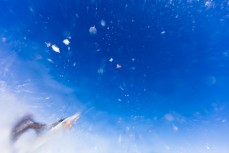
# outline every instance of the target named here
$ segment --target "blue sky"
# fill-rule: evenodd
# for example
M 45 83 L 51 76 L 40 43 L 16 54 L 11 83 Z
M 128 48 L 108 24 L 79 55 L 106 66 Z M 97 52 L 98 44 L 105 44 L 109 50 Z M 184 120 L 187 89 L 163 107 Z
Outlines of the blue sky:
M 7 95 L 13 95 L 29 108 L 36 112 L 38 119 L 50 121 L 69 115 L 79 110 L 83 115 L 79 127 L 85 128 L 93 134 L 89 129 L 96 122 L 100 122 L 94 127 L 97 134 L 107 140 L 106 132 L 101 132 L 101 128 L 113 129 L 115 135 L 126 132 L 128 142 L 132 145 L 130 133 L 139 133 L 147 137 L 151 130 L 155 138 L 149 142 L 158 141 L 158 137 L 164 141 L 171 143 L 176 136 L 178 141 L 172 145 L 178 150 L 176 143 L 185 139 L 187 135 L 202 133 L 210 133 L 218 128 L 225 130 L 229 115 L 227 111 L 228 105 L 228 67 L 229 49 L 228 42 L 229 36 L 228 1 L 159 1 L 141 0 L 136 2 L 132 1 L 103 1 L 99 0 L 83 1 L 31 1 L 27 0 L 17 1 L 10 1 L 2 0 L 0 6 L 0 59 L 0 70 L 3 96 L 7 90 Z M 207 139 L 204 134 L 200 136 L 201 143 L 206 149 Z M 157 145 L 159 151 L 163 148 L 174 152 L 164 145 Z M 70 41 L 69 45 L 62 43 L 66 38 Z M 212 151 L 220 151 L 213 147 L 216 142 L 212 142 Z M 211 137 L 223 134 L 212 132 Z M 25 110 L 19 108 L 18 113 L 22 114 Z M 53 45 L 59 48 L 58 52 L 53 49 Z M 142 141 L 142 147 L 149 144 Z M 18 100 L 12 100 L 13 105 Z M 141 138 L 135 138 L 136 143 Z
M 215 2 L 184 2 L 176 1 L 169 3 L 165 1 L 158 2 L 144 1 L 134 2 L 128 1 L 119 3 L 112 1 L 68 1 L 64 4 L 41 1 L 37 2 L 25 1 L 11 3 L 3 0 L 2 19 L 2 37 L 6 38 L 11 51 L 24 61 L 33 69 L 34 64 L 38 64 L 48 69 L 47 71 L 55 80 L 79 91 L 85 89 L 87 94 L 78 92 L 78 97 L 85 101 L 91 101 L 93 107 L 104 110 L 125 112 L 129 110 L 134 110 L 129 115 L 140 110 L 153 113 L 146 109 L 155 106 L 159 111 L 167 111 L 175 109 L 182 110 L 184 102 L 190 106 L 191 112 L 209 107 L 208 104 L 217 101 L 220 96 L 225 98 L 225 85 L 228 85 L 226 68 L 228 63 L 227 56 L 228 46 L 226 42 L 228 36 L 227 21 L 227 7 L 226 2 L 219 3 Z M 61 51 L 60 55 L 45 46 L 47 42 L 57 45 Z M 62 43 L 64 39 L 71 37 L 70 50 Z M 92 36 L 88 31 L 94 25 L 98 32 Z M 111 104 L 117 109 L 113 110 L 108 108 Z M 117 64 L 121 65 L 122 69 L 116 69 Z M 213 97 L 205 97 L 204 94 L 209 94 Z M 110 102 L 104 103 L 105 98 Z M 114 62 L 108 62 L 112 58 Z M 104 26 L 100 25 L 103 20 Z

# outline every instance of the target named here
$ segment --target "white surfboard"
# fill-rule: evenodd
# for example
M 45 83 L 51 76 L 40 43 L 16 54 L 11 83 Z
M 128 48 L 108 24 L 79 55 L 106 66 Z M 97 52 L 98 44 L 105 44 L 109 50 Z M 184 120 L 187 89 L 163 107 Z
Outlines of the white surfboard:
M 59 123 L 55 126 L 53 127 L 48 131 L 37 138 L 36 139 L 31 145 L 26 153 L 34 153 L 41 147 L 46 143 L 50 141 L 61 134 L 64 134 L 64 132 L 72 128 L 73 124 L 77 122 L 80 116 L 80 114 L 78 113 L 75 114 L 65 119 Z

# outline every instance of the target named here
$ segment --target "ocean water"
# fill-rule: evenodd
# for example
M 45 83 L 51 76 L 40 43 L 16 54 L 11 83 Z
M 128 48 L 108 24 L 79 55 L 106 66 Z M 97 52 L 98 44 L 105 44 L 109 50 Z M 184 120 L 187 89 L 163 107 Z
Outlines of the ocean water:
M 33 153 L 63 153 L 108 153 L 229 153 L 227 132 L 229 128 L 228 120 L 229 92 L 229 0 L 84 0 L 49 0 L 0 0 L 0 109 L 2 113 L 0 117 L 0 153 L 28 153 L 28 147 L 36 143 L 37 135 L 31 130 L 24 134 L 15 145 L 9 143 L 10 131 L 15 122 L 28 113 L 32 114 L 36 120 L 43 123 L 49 124 L 80 111 L 81 117 L 71 130 L 41 146 Z

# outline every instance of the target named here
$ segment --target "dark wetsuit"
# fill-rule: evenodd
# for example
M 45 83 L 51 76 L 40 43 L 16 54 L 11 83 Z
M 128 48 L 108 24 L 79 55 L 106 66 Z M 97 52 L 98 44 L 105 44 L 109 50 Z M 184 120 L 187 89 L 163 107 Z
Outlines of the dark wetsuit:
M 24 132 L 25 132 L 30 129 L 31 129 L 35 130 L 36 134 L 40 134 L 44 129 L 51 128 L 55 126 L 60 122 L 64 120 L 62 119 L 58 121 L 59 122 L 54 123 L 50 126 L 49 127 L 45 124 L 40 123 L 36 122 L 33 120 L 31 115 L 27 115 L 25 116 L 18 122 L 15 125 L 12 129 L 11 134 L 11 140 L 13 144 Z
M 15 125 L 12 129 L 11 134 L 11 141 L 14 142 L 19 138 L 19 136 L 25 132 L 30 129 L 34 129 L 37 134 L 39 134 L 44 129 L 47 127 L 46 124 L 44 124 L 36 122 L 33 120 L 31 115 L 26 115 L 28 116 L 25 116 L 17 123 Z

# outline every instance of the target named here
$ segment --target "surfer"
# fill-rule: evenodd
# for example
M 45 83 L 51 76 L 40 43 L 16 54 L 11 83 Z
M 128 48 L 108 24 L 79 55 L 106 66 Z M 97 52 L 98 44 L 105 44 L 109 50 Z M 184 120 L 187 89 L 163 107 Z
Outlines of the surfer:
M 13 127 L 11 133 L 11 142 L 13 143 L 17 141 L 17 140 L 22 134 L 31 129 L 34 130 L 35 130 L 36 134 L 39 135 L 44 131 L 47 130 L 54 128 L 61 124 L 61 125 L 65 125 L 65 127 L 70 128 L 72 127 L 72 124 L 76 122 L 79 118 L 79 114 L 75 114 L 72 116 L 67 118 L 61 119 L 58 121 L 50 125 L 45 124 L 34 121 L 34 120 L 31 114 L 27 115 L 26 115 L 19 120 Z

